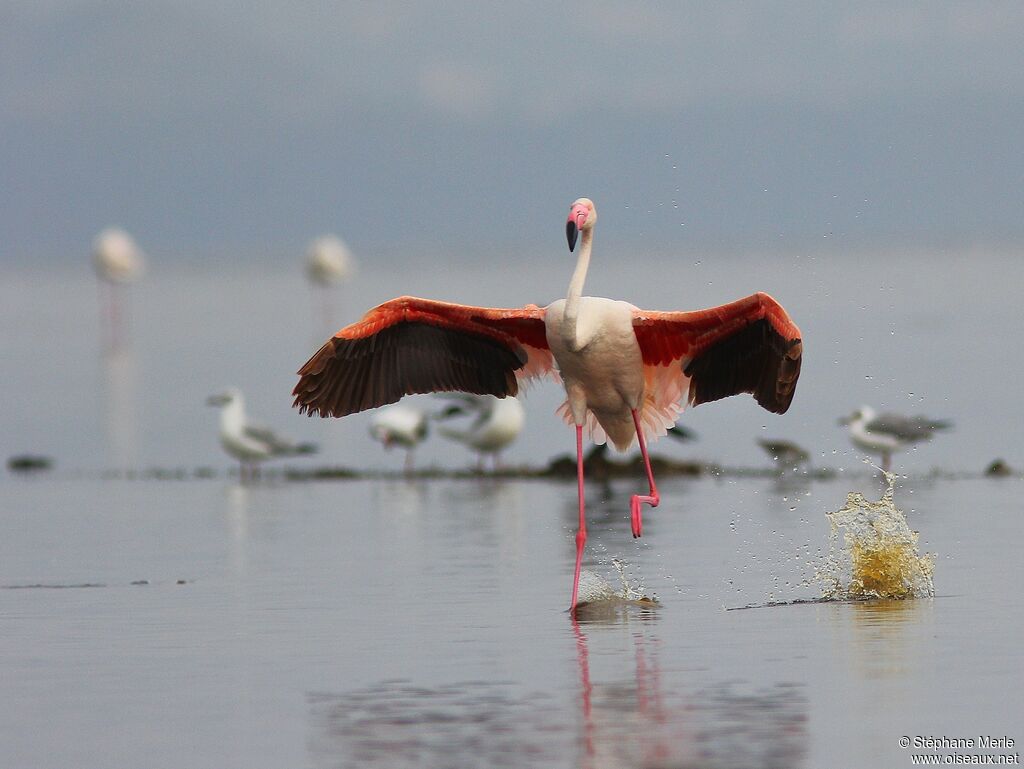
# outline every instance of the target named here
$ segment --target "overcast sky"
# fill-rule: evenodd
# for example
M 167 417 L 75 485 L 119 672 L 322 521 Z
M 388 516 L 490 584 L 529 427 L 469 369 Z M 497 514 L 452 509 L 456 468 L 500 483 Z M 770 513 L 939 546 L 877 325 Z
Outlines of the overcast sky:
M 840 245 L 1013 243 L 1024 238 L 1024 4 L 1019 2 L 923 3 L 523 2 L 388 3 L 381 0 L 315 4 L 35 0 L 0 5 L 0 258 L 5 263 L 79 255 L 102 227 L 117 223 L 160 258 L 288 253 L 324 231 L 340 234 L 360 253 L 466 250 L 485 245 L 559 247 L 565 213 L 576 195 L 594 197 L 607 241 L 661 250 L 805 245 L 829 238 Z

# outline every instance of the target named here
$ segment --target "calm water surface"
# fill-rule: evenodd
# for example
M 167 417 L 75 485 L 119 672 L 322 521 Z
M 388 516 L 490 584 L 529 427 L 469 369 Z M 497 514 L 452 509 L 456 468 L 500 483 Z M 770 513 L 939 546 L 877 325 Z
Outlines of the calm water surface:
M 628 533 L 628 483 L 590 491 L 594 501 L 587 567 L 614 580 L 613 556 L 662 601 L 658 609 L 610 608 L 572 623 L 564 610 L 571 584 L 573 484 L 490 481 L 267 483 L 243 487 L 226 480 L 173 482 L 6 478 L 1 485 L 5 509 L 0 525 L 0 665 L 4 672 L 0 743 L 4 766 L 148 767 L 506 766 L 862 767 L 911 765 L 896 741 L 903 735 L 1007 735 L 1019 739 L 1022 698 L 1018 480 L 909 482 L 896 491 L 926 550 L 938 553 L 935 599 L 849 604 L 837 603 L 726 611 L 752 603 L 814 595 L 806 554 L 821 554 L 829 533 L 823 510 L 838 509 L 850 487 L 879 492 L 877 480 L 863 475 L 793 489 L 768 479 L 667 481 L 662 506 L 649 514 L 644 538 L 635 544 Z

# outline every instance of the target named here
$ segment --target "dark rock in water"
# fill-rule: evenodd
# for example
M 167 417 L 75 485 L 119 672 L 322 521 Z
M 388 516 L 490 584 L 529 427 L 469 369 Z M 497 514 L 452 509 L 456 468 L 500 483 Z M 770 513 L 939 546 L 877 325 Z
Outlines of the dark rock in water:
M 631 459 L 616 461 L 609 458 L 608 444 L 600 444 L 592 447 L 584 456 L 584 473 L 587 478 L 596 481 L 604 481 L 614 478 L 633 478 L 638 474 L 642 477 L 645 471 L 642 457 L 637 455 Z M 656 478 L 660 476 L 695 476 L 703 474 L 706 468 L 702 463 L 690 461 L 678 461 L 655 455 L 650 455 L 651 466 Z M 541 474 L 550 477 L 576 477 L 576 461 L 571 455 L 560 455 L 551 461 Z
M 130 583 L 131 585 L 136 586 L 148 585 L 150 584 L 148 580 L 143 579 L 141 580 L 137 580 Z
M 25 473 L 36 472 L 51 469 L 53 465 L 53 460 L 49 457 L 38 455 L 26 455 L 16 455 L 9 458 L 7 462 L 7 466 L 9 471 L 17 473 Z
M 184 579 L 180 579 L 175 583 L 178 585 L 182 585 L 187 584 L 187 581 Z
M 705 468 L 701 463 L 690 461 L 679 461 L 652 455 L 650 458 L 652 470 L 656 477 L 661 476 L 698 476 L 702 474 Z M 643 473 L 645 470 L 642 457 L 637 455 L 631 463 L 631 469 Z
M 626 467 L 621 463 L 617 463 L 608 459 L 608 444 L 594 444 L 584 455 L 583 462 L 585 474 L 589 479 L 603 481 L 616 474 L 616 470 Z M 542 476 L 575 478 L 577 471 L 577 463 L 574 456 L 564 454 L 553 458 L 542 472 Z
M 293 468 L 284 468 L 283 473 L 284 477 L 290 481 L 358 479 L 364 475 L 350 468 L 329 466 L 330 467 L 321 467 L 305 470 L 301 470 Z
M 554 477 L 575 477 L 576 471 L 576 461 L 567 455 L 560 455 L 550 461 L 543 474 Z
M 985 475 L 989 477 L 1005 477 L 1015 474 L 1009 466 L 1003 459 L 996 459 L 989 464 L 985 471 Z

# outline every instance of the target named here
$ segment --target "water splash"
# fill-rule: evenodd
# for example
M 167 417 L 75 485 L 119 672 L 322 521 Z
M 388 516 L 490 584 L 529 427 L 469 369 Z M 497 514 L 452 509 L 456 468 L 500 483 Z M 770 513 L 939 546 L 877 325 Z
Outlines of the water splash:
M 600 601 L 617 601 L 636 602 L 648 604 L 657 603 L 656 599 L 646 595 L 644 582 L 642 575 L 634 578 L 629 574 L 627 564 L 620 559 L 612 558 L 611 563 L 615 570 L 620 583 L 619 589 L 615 588 L 610 582 L 600 575 L 592 571 L 585 569 L 581 570 L 578 597 L 579 603 L 594 603 Z
M 884 472 L 887 488 L 879 501 L 871 502 L 858 492 L 849 492 L 843 509 L 827 513 L 830 522 L 829 551 L 817 570 L 816 580 L 824 585 L 822 600 L 840 600 L 874 598 L 898 599 L 934 597 L 933 575 L 935 554 L 918 554 L 918 533 L 910 529 L 901 510 L 894 505 L 895 474 Z M 839 543 L 839 529 L 843 529 L 843 543 Z

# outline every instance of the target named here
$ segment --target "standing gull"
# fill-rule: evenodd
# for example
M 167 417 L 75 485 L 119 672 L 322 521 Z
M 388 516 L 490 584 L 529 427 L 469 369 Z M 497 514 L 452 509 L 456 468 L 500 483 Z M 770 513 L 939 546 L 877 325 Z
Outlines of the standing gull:
M 458 401 L 435 417 L 435 421 L 444 422 L 451 417 L 470 414 L 474 416 L 470 423 L 460 428 L 439 424 L 438 432 L 445 437 L 462 443 L 479 453 L 478 467 L 482 471 L 485 455 L 492 456 L 495 471 L 500 468 L 500 452 L 519 436 L 525 420 L 524 410 L 518 398 L 511 396 L 500 398 L 490 395 L 477 395 L 466 393 L 452 393 L 447 396 Z
M 258 477 L 258 463 L 271 458 L 314 453 L 317 449 L 314 444 L 293 442 L 276 434 L 269 428 L 247 422 L 243 394 L 236 388 L 230 388 L 223 393 L 208 397 L 207 405 L 221 407 L 219 436 L 222 446 L 227 453 L 240 461 L 240 476 L 243 480 Z
M 802 334 L 779 303 L 763 292 L 721 306 L 694 312 L 645 311 L 626 302 L 581 295 L 591 256 L 596 212 L 592 201 L 583 197 L 572 203 L 565 228 L 570 251 L 582 243 L 567 295 L 544 308 L 534 305 L 505 309 L 468 306 L 405 296 L 386 302 L 335 334 L 300 368 L 294 403 L 304 413 L 338 417 L 396 401 L 407 394 L 440 391 L 460 391 L 504 397 L 518 393 L 520 381 L 547 375 L 563 381 L 567 397 L 558 413 L 575 428 L 579 517 L 570 611 L 575 611 L 586 532 L 583 460 L 584 431 L 597 444 L 609 439 L 622 452 L 639 441 L 649 492 L 631 496 L 631 527 L 634 538 L 642 534 L 641 504 L 656 507 L 660 501 L 647 450 L 647 441 L 667 432 L 686 403 L 696 405 L 740 393 L 751 393 L 766 410 L 783 414 L 790 406 L 801 366 Z M 493 220 L 501 213 L 483 209 Z M 648 280 L 667 280 L 652 273 Z
M 892 453 L 902 450 L 914 444 L 930 440 L 935 430 L 951 428 L 952 424 L 949 420 L 934 420 L 921 415 L 908 417 L 892 413 L 877 414 L 870 406 L 863 406 L 849 416 L 839 421 L 848 427 L 851 441 L 858 447 L 868 452 L 882 455 L 882 470 L 889 472 Z

